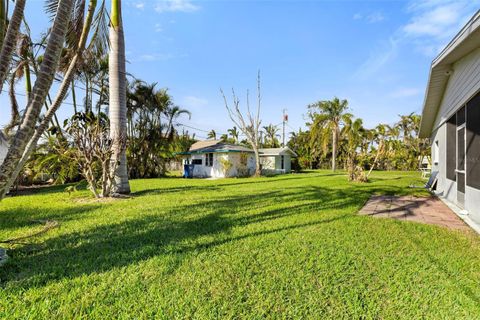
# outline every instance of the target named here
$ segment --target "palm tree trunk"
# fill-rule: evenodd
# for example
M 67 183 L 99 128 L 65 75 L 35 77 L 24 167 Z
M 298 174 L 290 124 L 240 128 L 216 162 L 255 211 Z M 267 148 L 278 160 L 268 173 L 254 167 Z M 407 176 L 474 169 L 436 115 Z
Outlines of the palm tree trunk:
M 49 90 L 52 84 L 59 61 L 64 42 L 73 2 L 72 0 L 60 0 L 45 52 L 43 61 L 40 67 L 32 92 L 32 98 L 28 104 L 21 123 L 14 137 L 7 154 L 0 168 L 0 200 L 4 198 L 10 187 L 15 180 L 18 174 L 17 167 L 21 160 L 27 146 L 35 131 L 35 126 Z M 2 56 L 5 48 L 5 45 L 2 51 Z
M 114 192 L 122 194 L 126 194 L 130 193 L 130 188 L 128 179 L 128 175 L 126 153 L 126 84 L 125 48 L 121 12 L 121 0 L 112 0 L 110 31 L 109 37 L 110 43 L 109 66 L 109 112 L 111 136 L 113 141 L 112 148 L 112 162 L 115 161 L 111 167 L 115 170 L 114 174 L 115 180 Z
M 24 166 L 31 154 L 35 149 L 39 140 L 52 120 L 56 112 L 61 105 L 68 91 L 77 69 L 77 62 L 80 56 L 82 55 L 90 29 L 97 1 L 98 0 L 90 0 L 90 2 L 88 10 L 78 47 L 77 52 L 70 63 L 55 99 L 46 113 L 42 121 L 36 130 L 33 136 L 28 143 L 28 144 L 23 153 L 21 161 L 18 164 L 13 175 L 16 177 Z
M 6 0 L 0 0 L 0 48 L 2 47 L 6 29 L 7 25 L 7 19 L 6 4 L 7 6 Z
M 3 41 L 0 54 L 0 92 L 3 88 L 3 85 L 7 76 L 9 67 L 11 63 L 12 55 L 16 45 L 18 32 L 24 15 L 24 11 L 26 0 L 15 0 L 15 5 L 13 13 L 8 25 L 7 32 Z
M 337 127 L 336 126 L 333 130 L 332 153 L 332 171 L 335 172 L 336 170 L 336 161 L 338 137 L 337 131 Z

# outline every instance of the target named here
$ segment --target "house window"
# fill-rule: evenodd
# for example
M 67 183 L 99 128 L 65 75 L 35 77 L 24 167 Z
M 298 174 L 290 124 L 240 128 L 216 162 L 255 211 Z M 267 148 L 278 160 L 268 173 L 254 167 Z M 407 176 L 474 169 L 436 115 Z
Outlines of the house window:
M 206 164 L 204 165 L 211 167 L 213 166 L 213 153 L 207 153 L 205 156 L 206 160 Z
M 197 165 L 202 165 L 202 159 L 193 159 L 192 162 L 192 164 Z

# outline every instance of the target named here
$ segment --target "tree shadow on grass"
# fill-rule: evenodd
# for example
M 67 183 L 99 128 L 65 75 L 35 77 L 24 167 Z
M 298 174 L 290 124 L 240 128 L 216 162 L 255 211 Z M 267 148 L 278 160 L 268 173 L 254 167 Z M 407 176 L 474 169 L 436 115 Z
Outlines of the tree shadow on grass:
M 156 256 L 167 255 L 175 257 L 176 265 L 171 265 L 171 270 L 175 269 L 189 252 L 206 250 L 223 244 L 266 235 L 314 226 L 322 226 L 336 221 L 355 217 L 353 207 L 360 208 L 372 192 L 378 191 L 382 187 L 365 189 L 352 186 L 334 189 L 315 186 L 292 187 L 260 193 L 235 196 L 222 196 L 216 199 L 206 199 L 194 205 L 177 206 L 164 213 L 153 213 L 119 223 L 103 225 L 81 232 L 74 232 L 47 239 L 40 250 L 31 251 L 20 248 L 10 251 L 11 260 L 0 269 L 0 283 L 16 282 L 14 286 L 25 288 L 42 286 L 51 281 L 108 271 L 113 268 L 126 266 L 140 262 Z M 71 207 L 62 212 L 54 212 L 54 216 L 72 217 L 94 208 L 83 206 L 76 211 Z M 34 215 L 33 210 L 24 209 L 22 216 Z M 302 221 L 284 219 L 301 215 Z M 347 209 L 339 212 L 331 209 Z M 22 224 L 16 221 L 17 226 Z
M 38 208 L 33 209 L 24 207 L 15 209 L 0 210 L 0 232 L 4 231 L 13 230 L 20 228 L 38 225 L 38 220 L 57 220 L 61 222 L 63 221 L 79 219 L 80 216 L 91 213 L 94 210 L 100 207 L 100 205 L 91 204 L 89 205 L 73 206 L 67 209 L 45 208 L 40 209 Z
M 176 208 L 166 214 L 151 214 L 127 221 L 100 226 L 86 231 L 70 233 L 47 239 L 41 248 L 33 251 L 20 248 L 10 251 L 11 260 L 0 271 L 0 278 L 3 284 L 15 281 L 15 286 L 26 288 L 45 285 L 49 281 L 107 271 L 113 268 L 126 266 L 160 255 L 174 255 L 179 265 L 186 253 L 204 250 L 227 243 L 270 234 L 326 224 L 339 220 L 354 217 L 351 213 L 331 213 L 328 209 L 358 206 L 364 191 L 351 188 L 347 190 L 338 190 L 312 186 L 250 195 L 233 196 L 211 200 L 207 199 L 199 205 L 187 205 Z M 293 221 L 284 218 L 307 213 L 305 222 Z M 72 215 L 70 207 L 63 215 Z M 56 212 L 53 216 L 62 216 L 62 212 Z M 282 204 L 281 198 L 289 200 Z M 246 226 L 253 226 L 242 230 Z

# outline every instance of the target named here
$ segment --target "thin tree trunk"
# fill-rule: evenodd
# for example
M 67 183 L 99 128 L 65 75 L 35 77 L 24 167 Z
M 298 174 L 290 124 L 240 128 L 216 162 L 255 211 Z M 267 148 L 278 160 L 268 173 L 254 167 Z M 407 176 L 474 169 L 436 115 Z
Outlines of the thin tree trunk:
M 336 170 L 336 159 L 338 138 L 337 133 L 337 129 L 336 126 L 333 130 L 333 134 L 332 151 L 332 171 L 335 172 Z
M 83 52 L 90 29 L 91 24 L 97 1 L 98 0 L 91 0 L 89 6 L 88 11 L 78 46 L 77 52 L 70 63 L 69 68 L 68 68 L 55 99 L 46 113 L 42 121 L 36 130 L 33 136 L 28 143 L 21 160 L 18 164 L 15 170 L 14 176 L 18 175 L 20 171 L 24 166 L 31 154 L 35 149 L 39 140 L 48 127 L 48 126 L 56 112 L 61 105 L 65 97 L 76 72 L 78 59 Z
M 3 41 L 0 54 L 0 92 L 3 88 L 3 85 L 7 76 L 9 67 L 11 63 L 13 52 L 15 48 L 17 40 L 18 32 L 24 15 L 24 11 L 26 0 L 15 0 L 15 7 L 11 18 L 9 21 L 7 32 Z
M 71 83 L 71 88 L 72 96 L 74 111 L 75 115 L 78 111 L 77 110 L 76 95 L 75 90 L 75 85 L 73 80 Z
M 28 105 L 20 126 L 16 133 L 11 145 L 0 169 L 0 200 L 4 198 L 10 187 L 15 180 L 18 174 L 17 167 L 21 160 L 27 146 L 35 131 L 35 126 L 49 90 L 52 84 L 59 61 L 64 42 L 73 2 L 72 0 L 60 0 L 55 18 L 44 56 L 32 93 L 32 98 Z M 2 55 L 5 48 L 2 49 Z
M 254 148 L 255 159 L 256 163 L 255 176 L 261 176 L 261 173 L 260 160 L 258 148 Z
M 111 19 L 109 39 L 110 41 L 109 67 L 109 112 L 111 137 L 113 141 L 112 146 L 113 151 L 112 156 L 112 161 L 118 161 L 117 165 L 111 165 L 115 168 L 114 175 L 114 192 L 122 194 L 126 194 L 130 193 L 130 188 L 128 178 L 126 151 L 126 123 L 127 119 L 126 114 L 126 79 L 125 56 L 125 49 L 121 10 L 121 0 L 112 0 Z
M 383 142 L 381 142 L 381 145 L 379 145 L 376 156 L 372 165 L 367 175 L 366 176 L 367 180 L 377 163 L 381 152 L 383 152 Z

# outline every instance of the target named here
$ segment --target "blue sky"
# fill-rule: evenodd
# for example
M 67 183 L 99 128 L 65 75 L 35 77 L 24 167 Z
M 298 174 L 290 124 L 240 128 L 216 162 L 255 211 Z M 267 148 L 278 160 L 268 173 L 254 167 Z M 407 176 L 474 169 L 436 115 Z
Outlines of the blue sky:
M 287 108 L 289 116 L 289 127 L 297 129 L 304 125 L 304 114 L 309 103 L 338 96 L 349 100 L 352 113 L 364 119 L 365 126 L 372 127 L 379 123 L 394 123 L 398 115 L 421 111 L 430 62 L 476 11 L 480 4 L 478 0 L 462 1 L 419 0 L 415 1 L 244 1 L 132 0 L 123 2 L 123 13 L 128 64 L 127 71 L 148 82 L 157 82 L 159 87 L 167 87 L 177 104 L 192 111 L 192 120 L 182 119 L 182 123 L 204 130 L 214 129 L 221 134 L 232 126 L 225 109 L 219 88 L 229 92 L 233 86 L 244 103 L 247 88 L 254 96 L 257 70 L 261 71 L 263 100 L 261 115 L 264 124 L 281 122 L 282 109 Z M 39 13 L 43 5 L 43 1 L 29 1 L 27 5 L 27 16 L 37 31 L 46 26 L 46 18 Z M 8 107 L 0 109 L 2 125 L 8 117 Z M 64 117 L 72 108 L 65 104 L 59 116 Z M 6 93 L 0 99 L 2 105 L 7 106 Z M 205 137 L 207 133 L 196 131 L 198 137 Z

